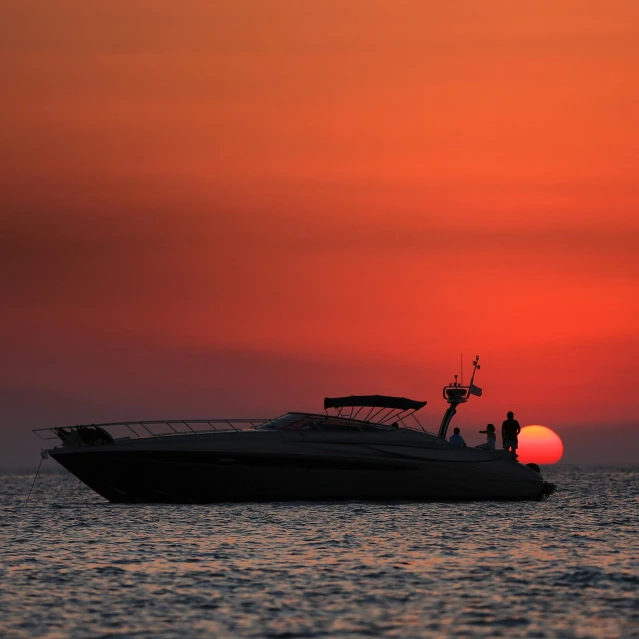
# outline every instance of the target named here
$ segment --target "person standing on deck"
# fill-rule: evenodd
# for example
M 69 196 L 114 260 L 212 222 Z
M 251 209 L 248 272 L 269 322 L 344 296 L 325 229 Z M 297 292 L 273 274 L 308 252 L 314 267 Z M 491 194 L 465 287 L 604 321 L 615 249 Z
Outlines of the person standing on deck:
M 502 424 L 502 434 L 503 448 L 517 456 L 518 440 L 518 436 L 521 431 L 521 428 L 518 421 L 514 419 L 514 413 L 510 410 L 507 414 L 507 419 Z

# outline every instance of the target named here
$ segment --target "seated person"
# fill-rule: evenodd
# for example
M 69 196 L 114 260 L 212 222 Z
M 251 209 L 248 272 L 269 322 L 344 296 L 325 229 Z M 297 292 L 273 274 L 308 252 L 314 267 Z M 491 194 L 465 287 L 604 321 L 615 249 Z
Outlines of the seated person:
M 452 434 L 449 439 L 449 443 L 455 447 L 463 448 L 466 447 L 466 443 L 460 434 L 460 430 L 457 426 L 454 430 L 453 436 Z
M 489 450 L 495 450 L 496 444 L 496 439 L 495 426 L 492 424 L 487 424 L 486 430 L 481 430 L 478 432 L 487 434 L 487 439 L 486 443 L 476 447 L 479 448 Z

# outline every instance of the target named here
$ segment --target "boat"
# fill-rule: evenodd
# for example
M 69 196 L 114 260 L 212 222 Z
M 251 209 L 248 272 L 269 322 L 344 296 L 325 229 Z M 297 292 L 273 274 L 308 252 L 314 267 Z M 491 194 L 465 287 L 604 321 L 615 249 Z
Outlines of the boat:
M 337 397 L 324 399 L 324 413 L 290 412 L 273 419 L 209 419 L 144 421 L 78 425 L 34 430 L 41 439 L 58 439 L 58 446 L 42 450 L 43 458 L 51 457 L 102 497 L 113 503 L 196 503 L 310 500 L 539 500 L 555 491 L 554 485 L 544 481 L 537 465 L 521 465 L 509 451 L 454 447 L 446 439 L 448 427 L 459 406 L 483 392 L 474 383 L 475 373 L 480 367 L 476 357 L 470 383 L 465 386 L 457 379 L 443 389 L 443 397 L 448 405 L 437 433 L 426 432 L 416 414 L 427 402 L 383 395 Z

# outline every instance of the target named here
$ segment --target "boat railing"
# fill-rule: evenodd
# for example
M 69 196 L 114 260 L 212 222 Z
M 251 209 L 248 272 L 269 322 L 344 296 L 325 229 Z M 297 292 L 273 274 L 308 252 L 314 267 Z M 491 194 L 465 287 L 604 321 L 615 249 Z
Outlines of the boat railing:
M 247 430 L 251 430 L 270 420 L 262 418 L 244 419 L 149 420 L 92 424 L 84 424 L 36 429 L 32 431 L 43 440 L 51 440 L 58 439 L 62 441 L 68 436 L 104 433 L 114 441 L 121 441 L 129 439 L 157 438 L 177 435 L 194 434 L 204 434 L 213 432 L 232 431 L 241 433 Z M 82 441 L 87 438 L 81 437 Z
M 87 446 L 128 441 L 186 435 L 198 435 L 216 432 L 238 433 L 242 434 L 272 420 L 261 418 L 242 418 L 236 419 L 155 420 L 148 420 L 76 425 L 36 429 L 32 430 L 40 439 L 48 441 L 59 439 L 63 446 Z M 317 415 L 318 419 L 313 426 L 329 441 L 334 432 L 329 428 L 322 428 L 322 421 L 326 416 Z M 408 441 L 412 441 L 411 432 L 426 433 L 422 426 L 421 430 L 402 424 L 400 430 Z M 360 432 L 369 439 L 373 433 L 361 427 L 365 422 L 352 424 L 354 430 Z M 289 440 L 289 434 L 300 431 L 283 428 L 275 431 L 285 440 Z

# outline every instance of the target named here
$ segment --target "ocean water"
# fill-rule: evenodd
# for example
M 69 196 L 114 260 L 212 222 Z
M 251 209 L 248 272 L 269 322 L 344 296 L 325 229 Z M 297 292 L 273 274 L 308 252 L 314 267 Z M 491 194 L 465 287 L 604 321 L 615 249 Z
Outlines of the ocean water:
M 230 637 L 314 638 L 325 637 L 376 637 L 639 638 L 639 468 L 555 467 L 542 469 L 546 479 L 559 484 L 558 492 L 545 501 L 516 503 L 290 503 L 187 506 L 109 504 L 68 474 L 40 474 L 28 506 L 24 505 L 34 474 L 0 474 L 0 636 L 4 639 L 31 637 Z

